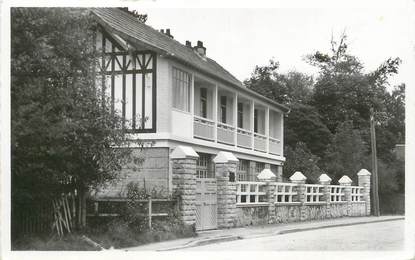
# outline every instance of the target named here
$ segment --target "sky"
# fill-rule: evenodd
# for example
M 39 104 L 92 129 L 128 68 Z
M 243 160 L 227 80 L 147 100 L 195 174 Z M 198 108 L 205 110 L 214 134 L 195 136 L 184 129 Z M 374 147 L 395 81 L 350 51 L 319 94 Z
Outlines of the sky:
M 266 65 L 272 57 L 280 63 L 280 72 L 284 73 L 289 71 L 295 70 L 316 76 L 318 71 L 304 60 L 305 56 L 316 51 L 328 52 L 331 46 L 330 41 L 333 35 L 334 40 L 338 39 L 343 32 L 347 33 L 350 52 L 362 61 L 367 71 L 371 71 L 375 69 L 389 57 L 399 57 L 403 61 L 399 74 L 390 79 L 391 86 L 407 81 L 410 69 L 408 60 L 411 56 L 409 19 L 407 9 L 389 8 L 380 9 L 368 8 L 284 8 L 280 9 L 274 8 L 245 8 L 241 9 L 231 8 L 222 9 L 214 8 L 134 8 L 140 13 L 148 13 L 148 19 L 146 23 L 156 29 L 163 29 L 170 28 L 175 39 L 182 43 L 189 39 L 193 45 L 199 40 L 203 41 L 204 45 L 207 49 L 207 56 L 215 60 L 235 76 L 242 81 L 250 77 L 256 65 Z

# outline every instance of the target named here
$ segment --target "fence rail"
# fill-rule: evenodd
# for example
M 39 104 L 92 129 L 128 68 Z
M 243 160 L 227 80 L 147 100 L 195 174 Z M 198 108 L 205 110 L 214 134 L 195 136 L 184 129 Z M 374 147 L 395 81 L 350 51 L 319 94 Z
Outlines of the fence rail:
M 169 212 L 163 211 L 155 210 L 155 206 L 158 204 L 170 204 L 170 207 L 162 206 L 157 208 L 164 210 L 171 208 L 178 205 L 178 199 L 154 199 L 149 196 L 148 199 L 136 200 L 131 200 L 127 198 L 96 198 L 90 201 L 89 214 L 88 212 L 87 217 L 117 217 L 121 216 L 121 212 L 127 205 L 127 203 L 134 203 L 139 205 L 147 211 L 135 213 L 139 216 L 147 217 L 148 222 L 148 226 L 151 230 L 152 224 L 152 219 L 155 217 L 165 217 L 169 216 Z
M 354 202 L 363 202 L 363 187 L 357 186 L 351 186 L 351 201 Z
M 276 185 L 275 192 L 275 203 L 282 203 L 280 204 L 289 203 L 297 203 L 298 201 L 298 196 L 297 185 L 298 184 L 277 182 L 275 185 Z
M 265 183 L 263 182 L 255 182 L 243 181 L 237 183 L 237 204 L 250 204 L 254 203 L 255 204 L 262 203 L 266 202 L 266 196 Z
M 324 185 L 308 184 L 306 184 L 306 202 L 309 203 L 319 203 L 324 202 Z

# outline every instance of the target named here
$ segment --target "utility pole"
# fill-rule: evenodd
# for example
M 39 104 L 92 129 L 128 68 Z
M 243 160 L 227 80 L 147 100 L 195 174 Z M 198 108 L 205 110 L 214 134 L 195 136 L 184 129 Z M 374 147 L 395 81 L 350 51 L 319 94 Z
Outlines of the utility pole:
M 378 177 L 377 164 L 376 143 L 375 122 L 374 115 L 374 111 L 372 107 L 370 110 L 370 123 L 371 143 L 372 165 L 372 174 L 373 178 L 372 183 L 372 192 L 373 212 L 375 216 L 380 216 L 379 202 L 378 187 Z

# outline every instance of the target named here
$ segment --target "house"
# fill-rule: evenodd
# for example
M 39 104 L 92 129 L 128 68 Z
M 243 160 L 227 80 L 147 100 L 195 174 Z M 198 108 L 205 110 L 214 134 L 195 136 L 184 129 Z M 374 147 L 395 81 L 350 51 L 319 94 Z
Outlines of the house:
M 126 167 L 123 172 L 124 178 L 121 184 L 111 189 L 112 194 L 122 193 L 126 183 L 133 181 L 145 181 L 147 187 L 161 189 L 168 192 L 172 192 L 172 165 L 169 157 L 172 151 L 178 146 L 192 147 L 199 155 L 197 162 L 197 177 L 200 183 L 215 177 L 212 160 L 220 151 L 231 152 L 239 161 L 236 177 L 239 181 L 247 180 L 255 181 L 259 173 L 265 169 L 270 169 L 281 181 L 282 169 L 285 159 L 283 155 L 283 120 L 288 108 L 247 88 L 229 72 L 209 57 L 208 48 L 200 40 L 194 46 L 188 41 L 184 44 L 175 40 L 169 29 L 159 31 L 141 22 L 133 15 L 124 10 L 116 8 L 100 8 L 91 10 L 99 25 L 95 38 L 96 48 L 104 52 L 99 62 L 100 72 L 96 83 L 106 86 L 105 91 L 112 99 L 114 109 L 131 122 L 126 127 L 130 130 L 131 138 L 138 138 L 144 142 L 153 144 L 142 151 L 137 148 L 135 152 L 144 156 L 143 164 L 133 167 Z

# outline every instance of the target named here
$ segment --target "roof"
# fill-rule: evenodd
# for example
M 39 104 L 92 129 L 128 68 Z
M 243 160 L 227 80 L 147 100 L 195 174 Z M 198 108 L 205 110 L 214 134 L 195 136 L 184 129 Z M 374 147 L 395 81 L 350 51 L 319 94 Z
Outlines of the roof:
M 207 57 L 202 57 L 192 49 L 171 38 L 155 29 L 141 22 L 131 14 L 117 8 L 92 8 L 92 12 L 98 19 L 98 21 L 105 29 L 117 34 L 131 43 L 142 45 L 167 57 L 179 61 L 188 65 L 211 76 L 229 84 L 276 106 L 284 112 L 288 112 L 288 108 L 268 98 L 263 96 L 256 92 L 247 88 L 235 77 L 229 72 L 213 60 Z

